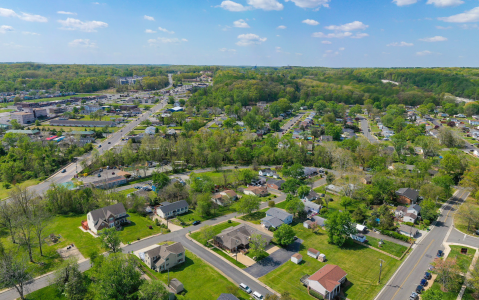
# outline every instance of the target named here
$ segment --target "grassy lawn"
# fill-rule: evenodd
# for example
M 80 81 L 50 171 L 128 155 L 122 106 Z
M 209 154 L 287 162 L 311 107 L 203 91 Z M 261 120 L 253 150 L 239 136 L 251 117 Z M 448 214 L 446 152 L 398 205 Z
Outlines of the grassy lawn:
M 354 243 L 350 240 L 341 248 L 334 245 L 328 244 L 326 232 L 320 229 L 316 234 L 306 228 L 300 223 L 294 225 L 294 229 L 298 237 L 304 240 L 300 250 L 304 261 L 301 265 L 297 265 L 289 261 L 280 267 L 260 278 L 260 280 L 280 293 L 286 291 L 290 292 L 293 299 L 311 299 L 306 290 L 299 281 L 302 276 L 307 274 L 312 275 L 326 264 L 334 264 L 340 266 L 348 274 L 347 278 L 353 284 L 345 290 L 346 298 L 353 300 L 360 299 L 362 300 L 373 299 L 376 295 L 384 286 L 400 264 L 401 262 L 386 255 L 380 253 L 372 249 Z M 307 249 L 311 247 L 314 248 L 325 254 L 328 261 L 324 263 L 307 256 Z M 379 273 L 379 259 L 384 260 L 381 284 L 377 284 L 377 280 Z
M 460 246 L 453 246 L 455 245 L 451 246 L 451 251 L 448 256 L 446 260 L 456 259 L 457 264 L 460 268 L 463 273 L 466 273 L 469 268 L 470 265 L 475 254 L 476 249 Z M 466 248 L 467 250 L 467 254 L 461 254 L 461 250 L 462 248 Z
M 221 256 L 225 258 L 232 263 L 238 267 L 242 269 L 244 269 L 247 267 L 241 263 L 234 258 L 228 255 L 223 251 L 217 248 L 212 248 L 211 250 L 215 252 Z
M 471 225 L 470 230 L 466 230 L 468 229 L 468 225 L 467 221 L 462 218 L 459 214 L 455 214 L 454 217 L 454 226 L 461 232 L 469 234 L 474 235 L 476 229 L 479 229 L 479 228 L 475 228 L 474 225 Z M 470 204 L 471 204 L 472 208 L 479 211 L 479 204 L 473 199 L 469 197 L 466 201 Z
M 120 233 L 121 240 L 124 244 L 156 234 L 161 233 L 161 228 L 154 223 L 149 217 L 144 217 L 138 214 L 134 213 L 129 213 L 132 225 L 127 226 L 123 227 L 123 229 Z M 151 229 L 147 226 L 152 226 L 152 229 Z
M 3 113 L 15 111 L 12 109 L 0 109 L 0 113 Z
M 225 222 L 223 223 L 221 223 L 212 227 L 215 234 L 216 235 L 220 233 L 225 229 L 239 225 L 241 223 L 235 222 L 230 222 L 232 223 Z M 190 235 L 191 237 L 192 238 L 204 245 L 205 245 L 207 241 L 201 238 L 200 233 L 200 231 L 196 231 Z
M 195 221 L 203 221 L 211 219 L 231 213 L 235 212 L 234 205 L 234 204 L 228 207 L 219 206 L 214 212 L 214 213 L 208 216 L 202 216 L 199 214 L 194 210 L 190 209 L 188 213 L 176 217 L 176 221 L 174 218 L 173 221 L 174 223 L 181 226 L 185 227 L 189 226 Z
M 396 256 L 399 257 L 408 249 L 406 246 L 401 245 L 388 241 L 383 241 L 383 243 L 380 248 L 379 245 L 379 241 L 381 240 L 370 236 L 367 236 L 368 244 L 372 246 L 388 253 Z
M 51 286 L 48 286 L 33 292 L 27 295 L 26 298 L 28 300 L 41 300 L 45 299 L 54 300 L 67 300 L 67 298 L 58 292 L 58 291 L 53 285 L 49 285 Z
M 452 291 L 444 292 L 441 289 L 441 285 L 437 280 L 435 281 L 430 289 L 434 290 L 438 290 L 441 292 L 442 296 L 441 300 L 456 300 L 460 291 L 460 289 Z M 464 294 L 462 298 L 464 300 L 472 300 L 476 299 L 472 296 L 473 291 L 468 288 Z
M 190 178 L 192 178 L 192 176 L 203 176 L 205 175 L 211 178 L 215 184 L 220 185 L 224 185 L 225 183 L 225 179 L 224 175 L 225 173 L 226 177 L 227 184 L 230 184 L 236 182 L 236 175 L 235 173 L 239 171 L 237 170 L 222 170 L 218 171 L 214 171 L 197 173 L 192 173 L 190 174 Z
M 182 296 L 179 296 L 178 299 L 202 299 L 207 300 L 216 299 L 223 293 L 227 293 L 227 289 L 230 287 L 236 287 L 236 284 L 232 283 L 222 275 L 210 266 L 188 250 L 186 250 L 186 258 L 185 262 L 169 270 L 169 279 L 175 278 L 182 282 L 186 293 Z M 166 272 L 161 273 L 153 272 L 156 278 L 166 283 L 168 279 L 168 273 Z M 249 296 L 245 293 L 239 290 L 239 299 L 249 299 Z
M 120 118 L 122 116 L 118 116 L 114 115 L 116 116 L 102 116 L 101 122 L 102 121 L 112 121 L 116 119 L 116 118 Z M 77 120 L 83 121 L 101 121 L 98 119 L 92 120 L 90 117 L 90 115 L 82 115 L 80 119 L 79 119 Z M 76 120 L 78 119 L 70 119 L 72 120 Z
M 250 222 L 254 224 L 260 224 L 262 218 L 266 217 L 266 213 L 265 213 L 269 208 L 268 209 L 264 209 L 259 211 L 254 212 L 250 214 L 241 216 L 239 219 Z M 278 207 L 277 205 L 276 207 Z
M 35 185 L 39 183 L 41 181 L 36 179 L 31 179 L 18 184 L 19 187 L 27 187 Z M 3 185 L 0 185 L 0 199 L 4 199 L 9 197 L 9 193 L 13 187 L 13 184 L 12 187 L 10 189 L 6 189 Z
M 129 188 L 131 189 L 127 189 L 122 191 L 116 192 L 119 194 L 123 195 L 127 195 L 136 191 L 138 191 L 134 188 Z

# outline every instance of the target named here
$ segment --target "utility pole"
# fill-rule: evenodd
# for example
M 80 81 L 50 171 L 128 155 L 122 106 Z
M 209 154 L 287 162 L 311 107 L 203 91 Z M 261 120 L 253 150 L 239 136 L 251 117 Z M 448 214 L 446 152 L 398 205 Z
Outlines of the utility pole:
M 379 277 L 378 284 L 380 284 L 381 280 L 382 265 L 383 262 L 385 262 L 381 259 L 379 259 L 380 261 L 380 268 Z

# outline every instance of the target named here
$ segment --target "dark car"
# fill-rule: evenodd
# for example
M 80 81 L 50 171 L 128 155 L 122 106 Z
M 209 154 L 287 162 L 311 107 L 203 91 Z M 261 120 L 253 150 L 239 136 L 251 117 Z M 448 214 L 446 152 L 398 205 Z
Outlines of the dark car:
M 108 144 L 111 144 L 111 142 L 108 142 Z
M 417 286 L 415 292 L 416 290 L 416 293 L 420 294 L 424 289 L 424 287 L 420 285 Z
M 424 278 L 428 280 L 430 280 L 432 277 L 431 273 L 427 272 L 425 272 Z
M 60 172 L 62 173 L 66 173 L 66 169 L 64 169 Z
M 101 174 L 98 174 L 97 177 L 101 177 Z
M 442 257 L 443 255 L 443 251 L 442 250 L 438 250 L 437 255 L 437 257 Z
M 195 221 L 191 224 L 193 225 L 197 225 L 201 223 L 200 221 Z
M 428 281 L 426 279 L 422 279 L 420 282 L 420 285 L 425 287 L 426 286 L 428 285 Z

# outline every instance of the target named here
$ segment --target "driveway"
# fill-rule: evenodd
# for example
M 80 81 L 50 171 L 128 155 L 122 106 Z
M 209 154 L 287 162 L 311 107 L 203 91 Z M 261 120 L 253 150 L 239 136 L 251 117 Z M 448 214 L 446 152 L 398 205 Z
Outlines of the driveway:
M 303 242 L 300 238 L 293 243 L 286 248 L 287 249 L 280 248 L 276 251 L 266 258 L 247 268 L 243 270 L 256 278 L 262 277 L 280 266 L 289 260 L 293 254 L 298 253 Z

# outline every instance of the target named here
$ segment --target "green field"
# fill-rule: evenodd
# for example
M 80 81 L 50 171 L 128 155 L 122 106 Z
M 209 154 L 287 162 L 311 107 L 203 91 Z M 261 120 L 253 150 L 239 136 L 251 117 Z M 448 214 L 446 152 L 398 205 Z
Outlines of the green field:
M 254 224 L 260 224 L 262 218 L 266 217 L 266 213 L 265 212 L 270 208 L 266 208 L 259 211 L 254 212 L 250 214 L 239 217 L 239 219 L 250 222 Z M 286 203 L 284 200 L 282 203 Z M 275 206 L 278 207 L 278 206 L 279 205 Z
M 2 113 L 11 112 L 15 110 L 13 109 L 0 109 L 0 113 Z
M 179 280 L 183 285 L 186 292 L 184 295 L 178 296 L 178 300 L 187 299 L 209 300 L 216 299 L 223 293 L 228 293 L 228 289 L 237 287 L 237 285 L 231 282 L 217 271 L 205 262 L 186 249 L 186 258 L 185 262 L 169 270 L 169 279 L 175 278 Z M 168 272 L 159 273 L 155 272 L 151 273 L 158 279 L 166 283 L 168 279 Z M 238 291 L 238 298 L 243 300 L 250 299 L 248 295 L 242 291 Z
M 39 181 L 41 180 L 31 179 L 18 184 L 19 187 L 23 187 L 24 188 L 35 185 L 41 182 Z M 13 187 L 13 186 L 9 189 L 7 189 L 2 185 L 0 185 L 0 199 L 3 199 L 8 198 L 10 190 L 11 191 Z
M 355 243 L 350 240 L 341 248 L 334 245 L 328 244 L 326 232 L 320 229 L 317 234 L 303 227 L 302 222 L 293 226 L 298 237 L 304 240 L 304 242 L 299 253 L 303 256 L 304 263 L 297 265 L 290 261 L 259 279 L 279 293 L 286 291 L 290 293 L 293 299 L 312 299 L 308 294 L 306 288 L 301 284 L 300 279 L 304 274 L 312 275 L 326 264 L 332 264 L 340 266 L 348 274 L 347 278 L 352 284 L 345 291 L 345 295 L 348 299 L 355 300 L 364 300 L 373 299 L 376 295 L 384 286 L 400 264 L 402 262 L 368 248 Z M 308 256 L 306 252 L 309 247 L 315 248 L 326 255 L 327 262 L 323 263 Z M 379 272 L 379 259 L 384 260 L 382 272 L 381 284 L 377 284 Z
M 406 246 L 401 245 L 385 240 L 384 239 L 383 243 L 380 248 L 379 245 L 379 241 L 381 240 L 370 236 L 367 236 L 368 244 L 383 251 L 393 255 L 400 258 L 403 253 L 408 249 Z
M 33 292 L 27 295 L 26 298 L 28 300 L 42 300 L 46 299 L 51 300 L 67 300 L 67 298 L 58 292 L 58 291 L 53 285 L 49 285 L 51 286 L 48 286 Z
M 441 290 L 441 284 L 436 280 L 430 289 L 435 290 L 439 290 L 441 293 L 441 300 L 456 300 L 461 289 L 452 291 L 445 292 Z M 473 291 L 471 289 L 467 288 L 462 298 L 464 300 L 472 300 L 476 299 L 472 296 Z
M 451 251 L 448 256 L 446 260 L 456 259 L 456 263 L 459 267 L 463 273 L 467 273 L 467 272 L 475 254 L 476 250 L 472 248 L 465 247 L 452 245 L 451 247 Z M 461 254 L 461 250 L 462 248 L 466 248 L 467 250 L 467 254 Z
M 198 212 L 197 214 L 196 210 L 190 209 L 188 213 L 176 217 L 176 219 L 173 219 L 173 222 L 178 225 L 185 227 L 189 226 L 195 221 L 203 221 L 219 217 L 236 211 L 234 207 L 236 203 L 235 203 L 228 207 L 220 206 L 213 211 L 215 212 L 207 216 L 201 216 Z M 182 222 L 183 224 L 180 223 Z

